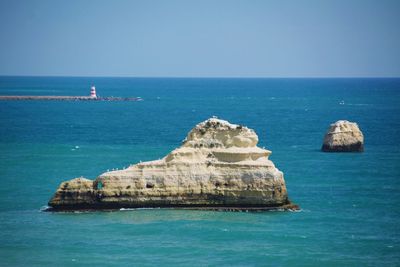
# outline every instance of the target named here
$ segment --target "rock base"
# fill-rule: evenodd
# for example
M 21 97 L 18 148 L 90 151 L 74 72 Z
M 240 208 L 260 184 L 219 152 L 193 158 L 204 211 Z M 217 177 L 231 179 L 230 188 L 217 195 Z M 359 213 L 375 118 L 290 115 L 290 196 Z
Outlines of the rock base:
M 233 212 L 256 212 L 279 211 L 297 211 L 301 208 L 296 204 L 289 202 L 288 203 L 280 206 L 262 206 L 258 207 L 252 206 L 242 206 L 244 207 L 232 206 L 188 206 L 154 207 L 150 207 L 147 205 L 144 207 L 128 207 L 116 206 L 112 207 L 108 206 L 84 206 L 86 205 L 79 206 L 75 205 L 58 207 L 49 207 L 42 211 L 49 212 L 74 212 L 78 211 L 83 212 L 92 212 L 101 210 L 102 211 L 111 211 L 130 210 L 153 209 L 158 209 L 191 210 L 218 211 Z
M 321 150 L 324 152 L 362 152 L 364 151 L 364 147 L 363 143 L 359 142 L 358 143 L 347 145 L 335 146 L 331 146 L 324 144 L 322 146 Z

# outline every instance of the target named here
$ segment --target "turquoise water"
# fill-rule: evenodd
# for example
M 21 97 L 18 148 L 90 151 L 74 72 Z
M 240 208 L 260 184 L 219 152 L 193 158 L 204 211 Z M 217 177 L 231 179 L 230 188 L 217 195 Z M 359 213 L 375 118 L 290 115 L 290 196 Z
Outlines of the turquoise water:
M 38 101 L 0 101 L 0 266 L 177 266 L 400 266 L 400 79 L 168 79 L 126 78 L 56 78 L 0 77 L 0 95 L 88 95 L 91 82 L 95 84 L 100 96 L 142 96 L 143 102 L 64 102 Z M 61 181 L 80 176 L 92 178 L 109 169 L 123 167 L 135 162 L 160 158 L 179 145 L 191 127 L 213 115 L 255 129 L 259 136 L 260 144 L 273 151 L 271 158 L 278 168 L 284 172 L 290 198 L 303 208 L 300 212 L 241 213 L 173 210 L 146 210 L 82 213 L 52 213 L 40 212 L 40 208 L 45 205 Z M 358 122 L 365 136 L 365 153 L 323 153 L 319 151 L 323 136 L 329 124 L 341 118 Z

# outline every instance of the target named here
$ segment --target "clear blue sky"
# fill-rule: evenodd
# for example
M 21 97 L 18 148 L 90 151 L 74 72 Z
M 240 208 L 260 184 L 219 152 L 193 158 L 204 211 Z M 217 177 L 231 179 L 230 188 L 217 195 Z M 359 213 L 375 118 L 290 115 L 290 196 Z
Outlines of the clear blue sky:
M 0 75 L 49 75 L 72 76 L 164 76 L 187 77 L 361 77 L 400 76 L 400 0 L 388 1 L 351 0 L 279 1 L 220 1 L 216 0 L 188 1 L 102 1 L 12 0 L 8 1 L 0 0 Z

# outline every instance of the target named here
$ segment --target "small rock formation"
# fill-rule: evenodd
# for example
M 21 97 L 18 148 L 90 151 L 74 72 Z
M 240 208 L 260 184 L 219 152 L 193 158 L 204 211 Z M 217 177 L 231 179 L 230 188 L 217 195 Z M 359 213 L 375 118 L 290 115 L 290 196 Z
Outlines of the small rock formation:
M 356 123 L 344 120 L 340 120 L 330 125 L 330 126 L 325 135 L 322 147 L 322 151 L 327 152 L 363 152 L 364 148 L 364 138 L 362 133 Z
M 77 178 L 62 183 L 49 203 L 51 210 L 111 209 L 130 208 L 159 207 L 223 210 L 259 210 L 282 209 L 299 209 L 289 201 L 283 175 L 268 158 L 271 152 L 257 147 L 258 137 L 254 131 L 244 126 L 232 124 L 226 121 L 212 118 L 197 125 L 191 130 L 181 146 L 159 160 L 140 163 L 131 166 L 125 169 L 103 173 L 93 181 L 83 178 Z

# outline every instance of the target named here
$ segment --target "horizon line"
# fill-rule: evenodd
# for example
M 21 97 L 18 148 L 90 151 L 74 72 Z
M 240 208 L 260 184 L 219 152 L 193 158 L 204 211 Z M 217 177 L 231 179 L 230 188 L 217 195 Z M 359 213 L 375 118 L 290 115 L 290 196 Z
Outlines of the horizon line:
M 281 76 L 283 77 L 277 76 L 121 76 L 109 76 L 105 75 L 105 76 L 96 75 L 92 76 L 86 75 L 4 75 L 0 74 L 0 77 L 13 77 L 52 78 L 133 78 L 144 79 L 148 78 L 161 79 L 219 79 L 399 79 L 400 76 Z

